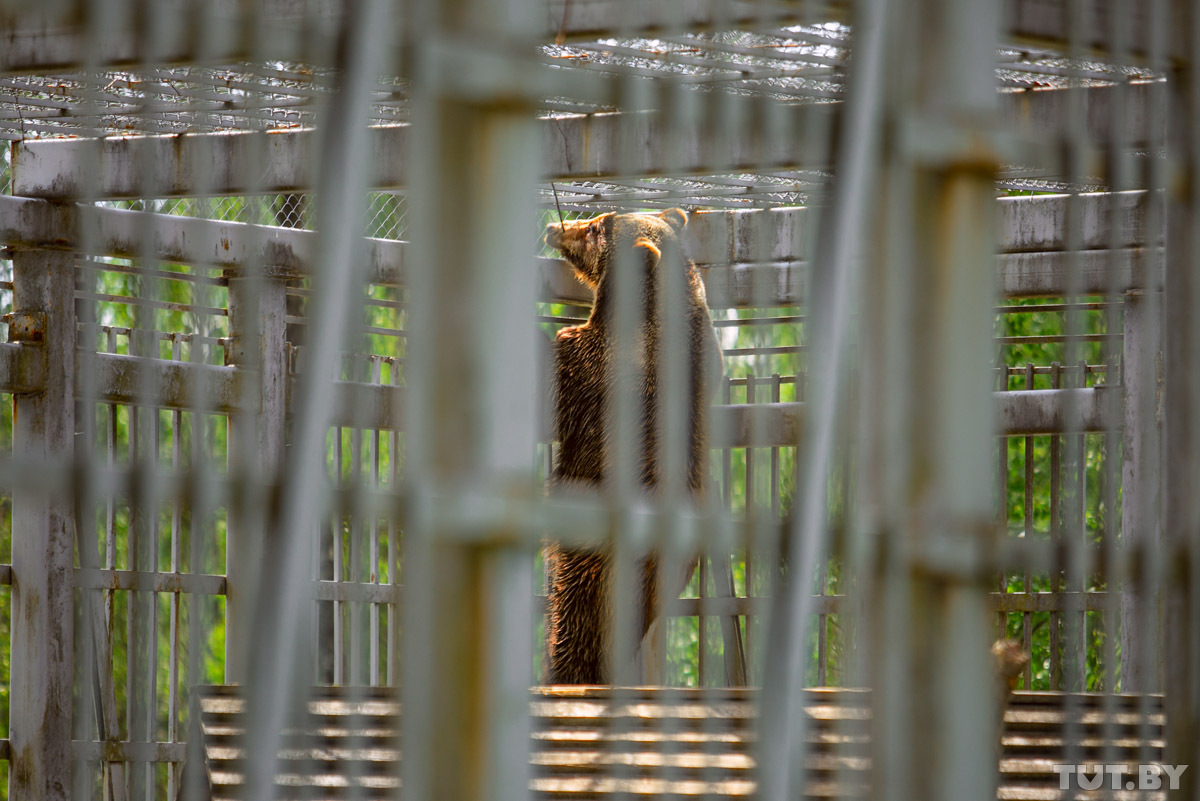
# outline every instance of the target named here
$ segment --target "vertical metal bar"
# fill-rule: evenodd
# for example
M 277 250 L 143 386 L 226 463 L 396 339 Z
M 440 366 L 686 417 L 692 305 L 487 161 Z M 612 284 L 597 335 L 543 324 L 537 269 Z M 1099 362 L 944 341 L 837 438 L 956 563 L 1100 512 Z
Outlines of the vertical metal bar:
M 1082 431 L 1075 435 L 1078 495 L 1076 499 L 1075 522 L 1077 526 L 1077 535 L 1071 538 L 1076 547 L 1074 559 L 1077 564 L 1077 587 L 1080 600 L 1086 600 L 1088 578 L 1084 568 L 1088 543 L 1087 513 L 1088 507 L 1088 435 Z M 1088 687 L 1087 658 L 1088 635 L 1086 603 L 1081 603 L 1078 609 L 1078 622 L 1076 650 L 1078 691 L 1086 691 Z M 1088 372 L 1086 360 L 1081 359 L 1078 364 L 1080 388 L 1086 387 Z
M 720 507 L 727 515 L 732 516 L 733 510 L 733 448 L 724 448 L 721 452 L 722 496 Z M 703 599 L 699 605 L 700 613 L 697 618 L 697 684 L 701 687 L 706 686 L 708 668 L 707 663 L 707 637 L 703 614 Z M 697 567 L 697 597 L 704 599 L 707 583 L 707 561 L 702 557 Z M 724 405 L 730 405 L 732 394 L 732 379 L 724 375 L 721 380 L 720 397 Z
M 1200 622 L 1196 617 L 1200 597 L 1200 506 L 1195 501 L 1196 486 L 1200 486 L 1200 427 L 1197 415 L 1200 405 L 1200 323 L 1195 310 L 1200 307 L 1200 182 L 1188 179 L 1177 185 L 1178 178 L 1194 176 L 1200 164 L 1200 57 L 1200 10 L 1194 4 L 1180 3 L 1175 5 L 1186 60 L 1175 62 L 1169 78 L 1172 93 L 1168 137 L 1169 164 L 1179 164 L 1182 174 L 1168 180 L 1167 251 L 1164 278 L 1164 317 L 1162 335 L 1164 366 L 1163 409 L 1163 440 L 1169 444 L 1164 453 L 1163 528 L 1167 570 L 1164 603 L 1166 662 L 1165 688 L 1170 694 L 1167 705 L 1166 762 L 1177 765 L 1190 764 L 1173 799 L 1194 799 L 1200 786 L 1195 766 L 1200 762 Z
M 795 498 L 798 511 L 788 533 L 792 580 L 782 587 L 770 620 L 771 641 L 763 692 L 773 699 L 762 708 L 760 730 L 761 797 L 772 800 L 799 796 L 807 784 L 805 756 L 806 725 L 802 707 L 802 677 L 812 600 L 809 578 L 827 555 L 828 483 L 835 445 L 834 422 L 846 393 L 845 355 L 850 337 L 850 292 L 857 282 L 859 230 L 872 216 L 874 169 L 879 159 L 887 65 L 885 56 L 891 22 L 886 2 L 864 3 L 856 31 L 855 55 L 843 125 L 846 137 L 837 159 L 838 176 L 823 232 L 813 259 L 823 270 L 814 276 L 805 326 L 805 344 L 813 390 L 809 395 L 810 420 Z
M 1149 318 L 1149 329 L 1155 342 L 1148 348 L 1141 342 L 1143 360 L 1147 351 L 1153 355 L 1151 403 L 1138 402 L 1143 418 L 1135 424 L 1151 434 L 1149 441 L 1158 451 L 1146 470 L 1137 471 L 1138 486 L 1131 490 L 1123 483 L 1123 493 L 1132 491 L 1142 509 L 1148 509 L 1153 525 L 1141 519 L 1144 535 L 1156 540 L 1156 546 L 1143 550 L 1144 558 L 1138 560 L 1132 572 L 1133 585 L 1149 595 L 1153 601 L 1139 605 L 1143 616 L 1122 624 L 1153 629 L 1154 650 L 1150 659 L 1133 668 L 1136 678 L 1148 688 L 1161 690 L 1164 685 L 1166 649 L 1163 627 L 1164 576 L 1163 489 L 1165 482 L 1163 457 L 1162 372 L 1163 300 L 1162 294 L 1165 248 L 1146 247 L 1145 293 L 1140 300 L 1141 309 L 1135 312 Z M 1167 170 L 1168 158 L 1153 158 L 1147 165 L 1143 181 L 1147 191 L 1143 231 L 1147 231 L 1147 243 L 1164 244 Z M 1167 39 L 1174 34 L 1169 20 L 1172 3 L 1167 0 L 1152 0 L 1148 5 L 1149 17 L 1145 41 L 1148 67 L 1171 78 L 1166 66 Z M 1170 91 L 1161 83 L 1151 87 L 1144 124 L 1146 133 L 1161 137 L 1168 127 Z M 1140 715 L 1138 761 L 1144 763 L 1151 761 L 1152 725 L 1157 700 L 1145 693 L 1138 704 Z
M 1034 440 L 1033 436 L 1025 436 L 1024 441 L 1024 536 L 1028 541 L 1034 538 L 1034 516 L 1033 512 L 1034 502 L 1035 459 Z M 1023 690 L 1032 690 L 1032 612 L 1027 611 L 1022 614 L 1022 645 L 1023 651 L 1030 654 L 1031 658 L 1025 665 Z M 1026 366 L 1025 379 L 1025 388 L 1031 391 L 1034 387 L 1034 363 L 1028 362 Z M 1022 592 L 1028 597 L 1032 590 L 1031 575 L 1027 568 L 1023 576 Z
M 422 466 L 406 475 L 414 497 L 405 532 L 405 565 L 420 565 L 405 576 L 403 707 L 403 788 L 409 798 L 500 799 L 524 797 L 528 792 L 533 547 L 535 540 L 505 524 L 484 532 L 483 539 L 462 540 L 439 506 L 465 492 L 503 498 L 534 498 L 536 339 L 529 319 L 535 304 L 535 276 L 529 268 L 529 226 L 535 215 L 534 177 L 538 174 L 539 141 L 534 116 L 535 97 L 524 94 L 525 72 L 545 8 L 528 0 L 502 2 L 425 0 L 414 5 L 414 26 L 423 33 L 414 45 L 412 175 L 414 250 L 405 384 L 410 397 L 405 434 L 406 462 Z M 482 36 L 489 41 L 488 53 L 502 55 L 492 66 L 510 73 L 464 69 L 463 60 L 476 58 Z M 463 376 L 471 376 L 473 391 L 463 392 Z M 453 307 L 467 310 L 463 316 L 446 313 Z
M 236 468 L 268 488 L 278 479 L 285 455 L 287 396 L 286 307 L 286 279 L 264 268 L 265 275 L 250 276 L 238 274 L 228 276 L 228 292 L 231 363 L 251 376 L 257 394 L 255 411 L 230 420 L 230 454 L 235 461 L 249 453 L 255 464 Z M 268 529 L 267 504 L 260 504 L 258 514 L 231 514 L 228 524 L 226 563 L 227 589 L 226 673 L 228 681 L 240 683 L 248 680 L 254 644 L 251 629 L 257 603 L 257 582 L 270 552 L 268 543 L 274 535 Z M 236 442 L 250 440 L 250 447 Z M 238 522 L 246 527 L 239 531 Z
M 873 689 L 873 791 L 879 799 L 946 799 L 995 797 L 997 714 L 988 636 L 993 618 L 986 599 L 996 575 L 989 555 L 994 519 L 990 423 L 992 286 L 978 278 L 994 265 L 994 176 L 1001 157 L 964 144 L 983 140 L 998 111 L 994 69 L 1000 7 L 995 3 L 950 1 L 909 4 L 886 19 L 871 19 L 888 33 L 879 44 L 887 73 L 883 98 L 890 131 L 912 126 L 885 149 L 886 191 L 878 194 L 888 234 L 883 261 L 866 284 L 882 279 L 859 316 L 876 320 L 874 352 L 890 390 L 877 442 L 868 442 L 864 459 L 883 463 L 872 492 L 880 542 L 887 542 L 875 579 L 881 582 Z M 935 132 L 952 133 L 947 142 L 964 141 L 945 152 L 928 142 Z M 859 59 L 875 42 L 857 42 L 855 67 Z M 822 349 L 812 342 L 813 358 Z
M 746 528 L 746 538 L 742 545 L 745 562 L 744 569 L 747 599 L 751 594 L 752 578 L 755 565 L 754 552 L 763 547 L 763 532 L 776 523 L 769 521 L 765 504 L 757 502 L 757 490 L 754 486 L 755 466 L 755 448 L 746 448 L 747 472 L 745 490 L 747 503 L 745 512 Z M 727 682 L 732 667 L 740 678 L 741 682 L 729 682 L 733 684 L 745 683 L 748 672 L 746 663 L 749 651 L 748 642 L 744 640 L 738 627 L 738 617 L 734 615 L 732 632 L 727 626 L 724 641 L 727 667 Z M 757 388 L 761 382 L 751 372 L 747 377 L 747 404 L 757 403 Z M 768 451 L 771 468 L 770 476 L 772 480 L 778 479 L 775 469 L 777 465 L 777 448 L 772 447 Z M 773 484 L 766 492 L 768 499 L 776 488 Z M 730 662 L 730 656 L 736 656 L 736 664 Z M 750 618 L 748 614 L 746 620 L 748 625 Z
M 114 664 L 115 591 L 107 588 L 104 592 L 103 617 L 93 624 L 93 639 L 95 652 L 93 663 L 97 668 Z M 100 697 L 100 736 L 104 739 L 120 739 L 120 724 L 118 717 L 114 671 L 110 669 L 97 669 L 96 683 Z M 126 777 L 128 772 L 123 764 L 103 762 L 101 770 L 105 798 L 122 799 L 127 796 Z M 104 567 L 111 570 L 116 566 L 116 502 L 109 494 L 106 498 L 106 511 Z M 116 465 L 119 405 L 106 404 L 106 464 L 110 469 Z M 105 335 L 107 352 L 115 353 L 117 349 L 116 331 L 111 327 L 105 327 L 103 331 Z
M 697 682 L 700 687 L 706 686 L 709 680 L 708 655 L 709 646 L 708 641 L 704 600 L 707 595 L 707 589 L 709 578 L 709 566 L 707 556 L 702 556 L 698 565 L 698 606 L 699 612 L 697 618 L 698 624 L 697 657 Z
M 361 602 L 348 603 L 350 634 L 348 645 L 349 649 L 349 681 L 356 685 L 364 684 L 363 646 L 364 607 Z M 349 581 L 353 584 L 363 583 L 363 536 L 367 523 L 352 512 L 349 518 L 347 529 L 349 540 L 348 556 L 350 561 Z M 351 458 L 349 480 L 350 490 L 360 487 L 364 472 L 362 445 L 362 428 L 355 427 L 351 431 Z
M 1008 534 L 1007 486 L 1008 480 L 1008 438 L 1002 435 L 997 438 L 997 452 L 998 466 L 997 477 L 998 487 L 997 529 L 999 537 L 1006 538 Z M 1003 611 L 997 611 L 997 638 L 1007 638 L 1007 614 Z M 997 572 L 997 592 L 1002 595 L 1007 592 L 1007 575 L 1002 566 Z M 999 391 L 1006 391 L 1008 387 L 1008 374 L 1007 367 L 1001 359 L 1000 372 Z
M 244 795 L 250 799 L 271 795 L 283 728 L 301 697 L 302 663 L 308 629 L 311 548 L 308 541 L 315 523 L 329 513 L 327 445 L 339 352 L 358 329 L 360 316 L 353 312 L 360 302 L 365 260 L 360 257 L 369 146 L 366 127 L 371 86 L 379 73 L 392 68 L 385 58 L 386 35 L 394 31 L 391 5 L 381 0 L 365 0 L 345 8 L 337 55 L 337 84 L 325 112 L 330 124 L 320 129 L 316 224 L 317 231 L 312 319 L 320 320 L 328 335 L 314 338 L 307 346 L 299 379 L 291 452 L 281 490 L 282 501 L 274 569 L 261 575 L 262 595 L 253 615 L 257 657 L 250 667 L 248 745 Z M 405 740 L 406 764 L 413 740 Z
M 157 741 L 157 709 L 159 652 L 158 621 L 159 615 L 158 592 L 146 591 L 143 600 L 145 607 L 141 637 L 145 640 L 141 643 L 146 661 L 146 674 L 144 678 L 144 691 L 143 732 L 146 742 Z M 152 574 L 157 574 L 159 570 L 159 531 L 160 505 L 157 497 L 150 496 L 145 503 L 148 512 L 146 524 L 145 563 L 143 569 Z M 162 412 L 157 408 L 148 409 L 151 435 L 147 471 L 152 476 L 158 474 L 162 427 Z M 153 801 L 157 793 L 157 763 L 151 758 L 146 765 L 146 801 Z M 153 341 L 154 353 L 149 357 L 157 358 L 157 341 Z
M 134 589 L 127 594 L 125 655 L 126 659 L 126 720 L 128 736 L 132 740 L 147 741 L 146 720 L 149 713 L 150 675 L 150 643 L 145 635 L 150 623 L 150 592 Z M 148 571 L 154 518 L 144 481 L 135 481 L 135 491 L 131 493 L 128 537 L 129 569 L 136 571 Z M 152 474 L 151 455 L 154 445 L 153 416 L 157 416 L 155 408 L 130 405 L 128 439 L 130 470 L 141 478 Z M 150 763 L 132 759 L 127 774 L 130 798 L 136 801 L 147 798 L 153 787 L 149 779 Z M 148 359 L 148 336 L 143 328 L 134 328 L 130 334 L 130 354 Z
M 387 685 L 396 687 L 399 677 L 399 632 L 400 608 L 395 604 L 388 606 L 387 649 Z M 397 515 L 394 511 L 387 519 L 387 579 L 390 586 L 400 585 L 399 566 L 399 547 L 400 527 Z M 401 459 L 400 453 L 401 439 L 399 432 L 393 430 L 389 435 L 389 489 L 397 494 L 401 475 L 400 469 Z M 393 387 L 400 384 L 400 373 L 397 363 L 392 361 L 389 379 Z
M 179 664 L 180 593 L 172 592 L 169 597 L 169 628 L 167 742 L 179 742 Z M 170 535 L 169 573 L 178 574 L 181 569 L 181 545 L 183 504 L 176 498 L 172 503 Z M 177 474 L 183 471 L 182 454 L 183 418 L 182 410 L 175 410 L 170 413 L 172 424 L 171 468 Z M 182 765 L 173 762 L 169 767 L 167 781 L 167 797 L 173 799 L 178 796 L 178 780 Z M 181 361 L 181 337 L 172 334 L 172 361 Z
M 14 495 L 12 561 L 15 580 L 12 589 L 10 715 L 11 766 L 9 787 L 13 798 L 64 799 L 70 797 L 73 765 L 71 712 L 73 707 L 75 526 L 73 502 L 65 486 Z M 13 256 L 14 305 L 17 309 L 46 314 L 42 343 L 21 346 L 42 349 L 45 359 L 45 385 L 40 393 L 15 396 L 13 447 L 14 459 L 68 466 L 73 458 L 75 427 L 75 375 L 74 254 L 20 251 Z
M 371 686 L 378 686 L 380 682 L 380 646 L 382 635 L 380 628 L 380 604 L 370 603 L 367 635 L 369 639 L 369 672 L 368 681 Z M 372 511 L 368 524 L 369 538 L 367 563 L 369 572 L 365 580 L 375 585 L 382 584 L 381 573 L 379 566 L 380 559 L 379 548 L 379 520 L 377 515 Z M 377 428 L 371 432 L 369 444 L 369 468 L 372 488 L 377 492 L 382 488 L 381 461 L 381 432 Z M 381 383 L 382 360 L 376 357 L 371 357 L 371 383 L 377 385 Z
M 339 591 L 332 604 L 332 636 L 333 683 L 339 685 L 346 683 L 345 670 L 346 666 L 344 640 L 345 603 Z M 332 576 L 335 590 L 340 590 L 345 577 L 343 554 L 346 519 L 344 510 L 335 509 L 331 516 Z M 345 491 L 345 480 L 343 468 L 344 453 L 343 442 L 343 429 L 337 426 L 333 431 L 334 440 L 333 457 L 333 482 L 340 489 Z
M 1158 304 L 1155 299 L 1147 299 L 1146 292 L 1156 292 L 1151 289 L 1126 292 L 1124 299 L 1122 369 L 1121 380 L 1123 402 L 1122 529 L 1126 559 L 1131 560 L 1136 569 L 1121 596 L 1121 671 L 1123 692 L 1155 692 L 1159 687 L 1158 677 L 1162 668 L 1158 631 L 1157 603 L 1154 588 L 1145 585 L 1145 575 L 1139 568 L 1159 546 L 1156 517 L 1157 493 L 1155 486 L 1159 462 L 1158 425 L 1156 421 L 1158 321 L 1148 316 Z
M 1059 435 L 1052 435 L 1050 445 L 1050 537 L 1056 548 L 1060 546 L 1063 534 L 1061 497 L 1062 493 L 1062 457 L 1063 437 Z M 1050 690 L 1058 691 L 1063 689 L 1062 650 L 1062 615 L 1060 609 L 1050 612 Z M 1051 591 L 1060 597 L 1065 588 L 1063 572 L 1056 567 L 1051 574 Z M 1061 364 L 1053 361 L 1050 372 L 1051 389 L 1058 389 L 1061 385 Z
M 777 530 L 772 537 L 772 546 L 769 550 L 759 543 L 764 559 L 758 560 L 758 571 L 776 570 L 776 555 L 780 541 L 778 532 L 783 526 L 781 496 L 781 448 L 776 447 L 771 449 L 770 510 L 770 525 Z M 756 685 L 761 682 L 761 655 L 755 648 L 761 629 L 761 616 L 753 599 L 749 607 L 750 611 L 746 619 L 746 647 L 748 663 L 747 674 L 750 683 Z M 759 581 L 748 564 L 747 569 L 747 596 L 752 599 L 757 598 L 764 594 L 764 587 L 774 587 L 774 578 L 767 576 L 765 582 Z M 771 398 L 774 403 L 782 402 L 782 381 L 779 373 L 774 373 L 771 380 Z M 798 382 L 798 377 L 792 376 Z

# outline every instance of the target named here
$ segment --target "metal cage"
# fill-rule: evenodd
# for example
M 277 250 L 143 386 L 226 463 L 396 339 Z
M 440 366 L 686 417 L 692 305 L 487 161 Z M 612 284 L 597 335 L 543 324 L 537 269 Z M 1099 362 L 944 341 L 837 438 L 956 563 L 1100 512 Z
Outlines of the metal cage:
M 1100 0 L 664 0 L 250 0 L 16 0 L 0 5 L 0 137 L 10 141 L 0 177 L 0 302 L 8 335 L 1 352 L 0 494 L 0 798 L 88 799 L 617 797 L 1200 798 L 1200 516 L 1192 497 L 1200 481 L 1199 183 L 1200 13 L 1189 2 Z M 699 271 L 725 371 L 711 401 L 705 491 L 690 495 L 670 474 L 687 460 L 687 332 L 677 315 L 662 318 L 655 459 L 665 478 L 649 493 L 637 481 L 638 292 L 615 281 L 610 474 L 586 493 L 558 492 L 551 351 L 558 331 L 588 321 L 594 293 L 540 237 L 545 226 L 609 212 L 648 213 L 674 208 L 689 215 L 679 239 Z M 610 559 L 611 687 L 546 686 L 547 543 L 604 549 Z M 660 616 L 639 639 L 634 601 L 646 555 L 687 580 L 658 589 Z

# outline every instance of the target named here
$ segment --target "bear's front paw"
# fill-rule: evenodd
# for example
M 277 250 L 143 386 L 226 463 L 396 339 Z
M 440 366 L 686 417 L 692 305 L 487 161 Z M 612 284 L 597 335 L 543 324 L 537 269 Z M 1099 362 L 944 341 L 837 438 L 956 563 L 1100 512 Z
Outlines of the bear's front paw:
M 564 341 L 576 339 L 581 335 L 584 326 L 571 326 L 559 330 L 556 335 L 556 341 Z

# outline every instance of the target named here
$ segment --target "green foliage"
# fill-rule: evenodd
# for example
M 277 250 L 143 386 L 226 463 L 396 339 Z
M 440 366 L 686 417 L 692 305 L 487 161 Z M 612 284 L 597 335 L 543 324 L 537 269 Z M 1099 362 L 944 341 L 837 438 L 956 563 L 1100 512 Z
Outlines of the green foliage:
M 1005 474 L 1003 505 L 1009 536 L 1060 541 L 1070 538 L 1091 545 L 1100 545 L 1106 537 L 1117 537 L 1120 520 L 1120 479 L 1121 447 L 1119 439 L 1108 448 L 1103 434 L 1080 434 L 1069 436 L 1014 437 L 1001 441 Z M 1078 364 L 1105 365 L 1120 353 L 1103 337 L 1113 322 L 1111 308 L 1086 305 L 1074 311 L 1044 310 L 998 315 L 998 336 L 1030 338 L 1000 346 L 1000 363 L 1015 367 L 1052 367 L 1051 373 L 1036 374 L 1031 386 L 1026 374 L 1006 376 L 1006 389 L 1044 388 L 1115 382 L 1106 370 L 1081 373 Z M 1120 680 L 1118 615 L 1081 609 L 1071 614 L 1064 612 L 1011 613 L 1005 616 L 1004 635 L 1030 644 L 1032 685 L 1021 688 L 1040 690 L 1077 688 L 1095 691 L 1118 689 Z M 1063 573 L 1004 576 L 1002 585 L 1007 593 L 1050 592 L 1066 589 L 1102 592 L 1107 588 L 1099 576 L 1084 576 L 1081 586 L 1068 587 Z M 1068 333 L 1080 336 L 1076 341 L 1058 342 L 1032 338 L 1061 337 Z M 1052 299 L 1016 304 L 1046 307 L 1059 303 Z M 1058 485 L 1056 501 L 1052 485 Z

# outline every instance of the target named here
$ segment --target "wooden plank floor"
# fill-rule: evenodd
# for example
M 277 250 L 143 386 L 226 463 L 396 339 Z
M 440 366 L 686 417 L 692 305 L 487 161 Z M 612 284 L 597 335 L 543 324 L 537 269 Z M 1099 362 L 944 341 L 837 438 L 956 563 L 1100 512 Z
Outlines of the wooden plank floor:
M 756 788 L 753 752 L 755 691 L 552 687 L 533 690 L 532 797 L 542 800 L 604 798 L 613 795 L 738 798 L 751 796 Z M 1071 736 L 1073 760 L 1136 763 L 1162 760 L 1164 719 L 1161 696 L 1114 696 L 1107 702 L 1102 694 L 1014 693 L 1005 712 L 999 768 L 1001 801 L 1055 801 L 1059 799 L 1102 797 L 1102 791 L 1065 793 L 1052 766 L 1067 760 L 1066 737 Z M 297 799 L 396 798 L 400 754 L 399 704 L 386 688 L 324 688 L 314 690 L 305 724 L 285 732 L 277 783 Z M 807 690 L 809 798 L 853 798 L 869 796 L 870 754 L 870 715 L 867 692 L 841 689 Z M 245 705 L 236 686 L 198 687 L 199 720 L 213 801 L 238 800 L 244 760 Z M 1164 794 L 1116 792 L 1114 799 L 1160 799 Z M 1069 704 L 1074 711 L 1075 726 L 1064 727 Z

